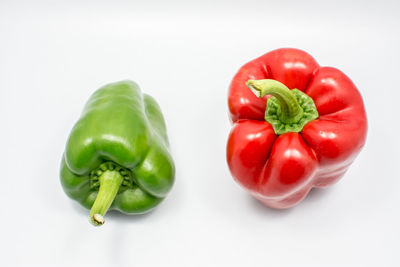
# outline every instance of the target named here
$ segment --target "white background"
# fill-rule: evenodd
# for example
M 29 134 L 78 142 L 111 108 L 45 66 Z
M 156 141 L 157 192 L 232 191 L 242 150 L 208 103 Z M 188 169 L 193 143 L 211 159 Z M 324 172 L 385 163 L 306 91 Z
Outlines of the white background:
M 132 1 L 50 1 L 0 1 L 0 212 L 0 266 L 226 266 L 400 266 L 400 192 L 399 119 L 400 1 L 251 1 L 213 2 L 166 1 L 139 3 Z M 351 77 L 363 95 L 369 119 L 368 141 L 364 149 L 343 179 L 327 190 L 313 190 L 301 204 L 290 210 L 279 211 L 266 208 L 253 199 L 232 180 L 225 159 L 225 145 L 230 128 L 226 96 L 230 80 L 242 64 L 269 51 L 281 47 L 294 47 L 304 49 L 313 55 L 321 65 L 335 66 Z M 176 184 L 167 199 L 152 213 L 142 216 L 125 216 L 115 212 L 107 213 L 105 226 L 94 228 L 88 221 L 88 212 L 65 195 L 59 182 L 59 164 L 69 132 L 81 113 L 84 104 L 92 92 L 104 84 L 124 79 L 132 79 L 139 83 L 143 90 L 157 99 L 166 118 L 172 150 L 177 169 Z

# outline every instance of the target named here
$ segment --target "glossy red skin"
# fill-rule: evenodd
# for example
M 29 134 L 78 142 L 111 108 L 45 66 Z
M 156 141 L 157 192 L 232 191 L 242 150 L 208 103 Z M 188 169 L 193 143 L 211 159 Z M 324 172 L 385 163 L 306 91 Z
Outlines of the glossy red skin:
M 229 89 L 228 104 L 233 127 L 230 133 L 227 145 L 227 161 L 231 172 L 236 181 L 249 191 L 255 197 L 269 207 L 282 209 L 291 207 L 299 203 L 313 187 L 324 187 L 329 186 L 341 178 L 360 151 L 365 143 L 367 131 L 367 119 L 361 95 L 350 79 L 338 69 L 327 67 L 320 67 L 316 61 L 304 51 L 286 48 L 272 51 L 244 65 L 233 78 Z M 275 79 L 286 85 L 290 89 L 296 88 L 304 92 L 313 99 L 319 114 L 319 118 L 306 124 L 300 133 L 288 133 L 278 136 L 274 132 L 272 127 L 264 118 L 267 97 L 258 99 L 247 87 L 244 83 L 250 79 Z

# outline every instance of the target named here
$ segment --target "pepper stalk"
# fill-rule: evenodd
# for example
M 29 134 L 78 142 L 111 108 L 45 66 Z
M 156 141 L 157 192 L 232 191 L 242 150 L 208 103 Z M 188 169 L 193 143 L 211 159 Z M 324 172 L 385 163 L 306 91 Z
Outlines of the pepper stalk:
M 248 80 L 246 83 L 247 87 L 258 97 L 261 98 L 267 95 L 272 95 L 272 97 L 268 99 L 265 114 L 265 120 L 273 126 L 275 133 L 279 135 L 290 132 L 300 132 L 307 123 L 318 118 L 319 115 L 314 102 L 312 98 L 304 93 L 297 89 L 293 89 L 291 90 L 278 81 L 271 79 L 264 79 L 260 80 Z
M 99 177 L 99 181 L 100 185 L 98 193 L 94 203 L 90 211 L 90 221 L 96 226 L 100 226 L 104 224 L 104 216 L 107 211 L 110 207 L 115 198 L 124 179 L 118 170 L 105 170 Z

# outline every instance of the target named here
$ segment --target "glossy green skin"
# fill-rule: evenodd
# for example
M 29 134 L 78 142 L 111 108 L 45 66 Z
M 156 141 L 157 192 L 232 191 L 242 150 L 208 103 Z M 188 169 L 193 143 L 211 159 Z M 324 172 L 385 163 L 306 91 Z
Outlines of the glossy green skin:
M 111 161 L 129 170 L 133 179 L 132 184 L 128 187 L 121 187 L 110 208 L 129 214 L 137 214 L 149 211 L 161 202 L 170 190 L 174 182 L 175 167 L 169 151 L 169 147 L 165 123 L 159 107 L 155 100 L 150 95 L 142 94 L 138 85 L 131 81 L 122 81 L 104 86 L 95 92 L 88 101 L 79 120 L 75 125 L 71 132 L 62 161 L 60 175 L 63 188 L 67 195 L 90 210 L 98 193 L 98 189 L 90 189 L 90 172 L 98 168 L 101 163 Z

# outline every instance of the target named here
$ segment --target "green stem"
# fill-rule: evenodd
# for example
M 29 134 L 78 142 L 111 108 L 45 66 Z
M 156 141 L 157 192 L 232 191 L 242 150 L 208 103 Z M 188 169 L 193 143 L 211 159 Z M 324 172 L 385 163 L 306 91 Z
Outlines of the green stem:
M 299 104 L 296 98 L 293 94 L 291 90 L 289 89 L 283 84 L 275 80 L 269 79 L 265 79 L 261 80 L 248 80 L 246 83 L 247 87 L 258 97 L 262 97 L 266 95 L 270 95 L 275 96 L 278 100 L 280 104 L 281 111 L 278 115 L 280 121 L 287 124 L 297 123 L 303 116 L 303 110 Z
M 105 170 L 99 178 L 100 185 L 98 194 L 90 212 L 90 219 L 93 224 L 97 226 L 104 224 L 104 219 L 103 217 L 111 205 L 120 188 L 123 178 L 119 171 L 113 170 Z

